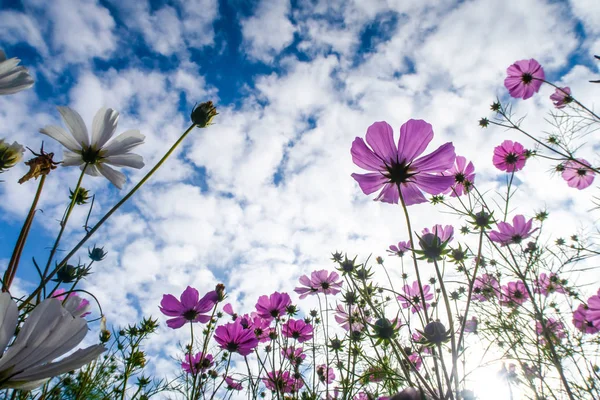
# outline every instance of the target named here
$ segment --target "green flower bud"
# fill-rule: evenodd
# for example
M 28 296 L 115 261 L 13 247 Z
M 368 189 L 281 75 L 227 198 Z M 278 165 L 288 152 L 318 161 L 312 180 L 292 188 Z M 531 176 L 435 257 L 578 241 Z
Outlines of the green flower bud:
M 72 200 L 75 198 L 75 204 L 79 205 L 83 205 L 86 204 L 90 197 L 88 190 L 82 187 L 79 187 L 76 193 L 69 189 L 70 192 L 69 199 Z
M 97 262 L 101 261 L 106 257 L 107 253 L 103 250 L 103 246 L 101 249 L 95 246 L 90 250 L 89 248 L 88 253 L 88 255 L 91 260 Z
M 15 141 L 11 146 L 3 140 L 5 139 L 0 139 L 0 173 L 13 167 L 18 163 L 22 161 L 24 152 L 24 147 Z
M 192 123 L 196 126 L 200 128 L 205 128 L 213 123 L 211 122 L 215 116 L 218 115 L 217 111 L 212 102 L 213 101 L 209 101 L 195 106 L 190 116 Z
M 441 322 L 437 321 L 433 321 L 426 325 L 424 330 L 422 334 L 426 341 L 428 345 L 438 345 L 442 343 L 446 342 L 450 339 L 449 334 L 445 327 Z

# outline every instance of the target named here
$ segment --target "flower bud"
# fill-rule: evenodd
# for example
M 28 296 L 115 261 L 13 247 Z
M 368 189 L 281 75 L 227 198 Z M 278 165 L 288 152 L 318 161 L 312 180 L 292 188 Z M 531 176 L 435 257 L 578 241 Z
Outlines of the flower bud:
M 449 340 L 449 336 L 447 331 L 446 331 L 445 327 L 441 322 L 437 321 L 433 321 L 426 325 L 423 333 L 423 337 L 427 340 L 428 344 L 434 345 L 438 345 L 445 342 Z
M 4 140 L 5 139 L 0 139 L 0 173 L 1 173 L 8 169 L 13 167 L 23 159 L 24 150 L 23 146 L 16 142 L 9 146 Z
M 57 273 L 54 281 L 62 283 L 70 283 L 76 280 L 78 276 L 78 268 L 72 265 L 68 264 L 60 268 Z
M 73 201 L 73 198 L 76 205 L 82 205 L 86 204 L 90 197 L 89 192 L 89 191 L 82 187 L 79 187 L 76 192 L 76 193 L 69 189 L 70 192 L 69 199 Z
M 205 128 L 213 123 L 211 122 L 215 116 L 218 115 L 217 111 L 212 102 L 213 101 L 209 101 L 195 106 L 191 114 L 191 120 L 194 125 L 200 128 Z
M 88 255 L 91 260 L 97 262 L 101 261 L 106 257 L 107 253 L 103 250 L 103 246 L 102 248 L 95 247 L 90 250 L 88 250 Z

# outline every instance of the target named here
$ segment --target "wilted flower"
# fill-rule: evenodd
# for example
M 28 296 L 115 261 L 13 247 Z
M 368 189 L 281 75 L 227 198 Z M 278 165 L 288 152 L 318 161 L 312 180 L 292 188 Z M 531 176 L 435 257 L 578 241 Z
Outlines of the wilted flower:
M 257 315 L 266 320 L 271 321 L 275 318 L 279 318 L 285 314 L 287 307 L 291 305 L 291 299 L 287 293 L 275 292 L 269 296 L 264 295 L 260 296 L 256 305 Z
M 532 223 L 533 219 L 526 221 L 524 215 L 517 215 L 513 217 L 513 223 L 512 225 L 506 222 L 498 222 L 497 225 L 498 231 L 491 231 L 489 236 L 492 241 L 497 242 L 504 246 L 511 244 L 519 244 L 522 240 L 531 236 L 538 228 L 532 230 Z
M 555 92 L 549 98 L 553 101 L 554 106 L 558 109 L 564 108 L 567 104 L 572 102 L 574 100 L 571 96 L 571 91 L 569 87 L 565 87 L 561 88 L 556 88 Z
M 95 359 L 107 349 L 100 344 L 78 350 L 57 362 L 51 361 L 71 351 L 83 340 L 87 333 L 88 327 L 85 319 L 74 317 L 68 310 L 61 306 L 61 302 L 53 298 L 48 298 L 35 307 L 20 329 L 15 340 L 0 358 L 0 388 L 17 388 L 25 390 L 30 390 L 42 385 L 49 378 L 77 369 Z M 0 349 L 4 350 L 12 338 L 17 327 L 18 315 L 18 308 L 16 304 L 8 293 L 0 293 Z
M 24 147 L 15 141 L 10 145 L 3 140 L 5 139 L 0 139 L 0 173 L 11 168 L 21 161 L 22 161 L 24 152 Z
M 578 162 L 571 160 L 564 163 L 561 167 L 562 171 L 561 174 L 562 178 L 566 181 L 569 187 L 576 188 L 580 190 L 584 189 L 590 186 L 594 182 L 595 172 L 591 169 L 585 166 L 591 167 L 590 163 L 584 159 L 578 158 Z
M 200 128 L 205 128 L 213 123 L 211 122 L 215 116 L 218 115 L 217 111 L 212 102 L 213 101 L 208 101 L 195 106 L 192 112 L 190 117 L 193 124 Z
M 402 308 L 407 308 L 412 307 L 411 310 L 414 314 L 415 313 L 423 309 L 423 304 L 420 290 L 418 281 L 414 281 L 412 285 L 404 285 L 403 288 L 404 295 L 399 295 L 397 299 L 401 301 Z M 432 300 L 434 296 L 430 291 L 431 287 L 428 285 L 423 285 L 423 292 L 425 300 L 426 301 Z M 428 303 L 425 304 L 429 307 Z
M 375 200 L 397 204 L 399 200 L 400 190 L 406 206 L 421 203 L 428 201 L 421 191 L 434 195 L 444 192 L 454 181 L 454 177 L 439 175 L 453 166 L 455 158 L 454 146 L 450 143 L 446 143 L 428 155 L 418 158 L 424 151 L 433 138 L 432 125 L 422 120 L 411 120 L 401 126 L 398 147 L 394 142 L 392 127 L 385 122 L 376 122 L 367 129 L 366 140 L 370 147 L 366 145 L 363 139 L 357 137 L 352 144 L 351 152 L 353 161 L 357 166 L 372 172 L 365 174 L 351 174 L 365 194 L 370 194 L 382 189 Z
M 282 335 L 286 337 L 296 339 L 300 343 L 305 342 L 313 338 L 313 329 L 312 325 L 308 324 L 303 320 L 298 320 L 290 319 L 282 325 Z
M 456 156 L 455 165 L 450 169 L 442 174 L 445 175 L 454 177 L 454 184 L 449 189 L 444 192 L 444 194 L 450 194 L 451 197 L 456 197 L 468 192 L 473 187 L 475 176 L 474 170 L 475 171 L 472 161 L 467 164 L 465 156 Z
M 6 54 L 0 49 L 0 95 L 5 95 L 12 94 L 31 87 L 34 83 L 33 79 L 26 68 L 22 66 L 18 66 L 21 60 L 16 58 L 7 59 Z
M 116 130 L 119 113 L 112 109 L 101 108 L 96 114 L 93 120 L 91 141 L 86 127 L 80 115 L 74 110 L 68 107 L 57 107 L 66 126 L 68 126 L 70 133 L 66 132 L 63 128 L 51 125 L 40 129 L 40 132 L 56 140 L 68 149 L 63 152 L 63 166 L 71 166 L 78 165 L 85 169 L 85 173 L 92 176 L 103 175 L 119 189 L 124 185 L 126 179 L 124 174 L 108 166 L 111 165 L 119 167 L 123 166 L 139 169 L 143 167 L 144 163 L 141 156 L 129 152 L 134 148 L 144 143 L 145 136 L 137 130 L 129 130 L 119 135 L 108 143 Z
M 492 160 L 495 167 L 502 171 L 511 172 L 515 172 L 524 168 L 526 161 L 526 157 L 527 151 L 520 143 L 509 140 L 504 140 L 502 144 L 494 148 L 493 160 Z
M 175 329 L 181 328 L 187 322 L 196 322 L 205 323 L 209 321 L 212 316 L 205 314 L 213 308 L 217 301 L 217 295 L 215 291 L 208 292 L 202 299 L 199 299 L 199 292 L 194 288 L 188 286 L 181 295 L 179 301 L 172 294 L 164 294 L 159 308 L 162 313 L 173 318 L 167 319 L 167 324 L 170 328 Z
M 38 177 L 48 175 L 52 170 L 56 169 L 59 162 L 53 161 L 54 153 L 45 153 L 43 149 L 43 143 L 39 154 L 32 152 L 35 157 L 25 162 L 26 165 L 30 168 L 28 172 L 18 181 L 21 184 L 33 178 L 33 179 L 37 180 Z
M 247 356 L 249 354 L 257 347 L 259 342 L 252 330 L 243 328 L 239 320 L 234 321 L 234 322 L 219 326 L 215 329 L 215 341 L 219 344 L 222 349 L 232 353 L 236 352 L 243 356 Z
M 538 92 L 545 78 L 544 70 L 540 64 L 534 59 L 522 60 L 516 62 L 507 69 L 507 73 L 508 75 L 504 82 L 505 87 L 509 90 L 509 93 L 512 97 L 526 99 L 532 97 L 534 93 Z

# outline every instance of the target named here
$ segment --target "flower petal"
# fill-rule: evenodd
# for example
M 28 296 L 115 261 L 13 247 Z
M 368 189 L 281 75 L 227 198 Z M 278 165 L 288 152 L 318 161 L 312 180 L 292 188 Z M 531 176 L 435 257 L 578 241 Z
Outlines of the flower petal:
M 73 152 L 81 151 L 81 146 L 76 142 L 74 138 L 70 135 L 62 128 L 57 126 L 49 125 L 39 130 L 39 132 L 48 136 L 56 140 L 69 150 Z
M 400 136 L 398 142 L 398 160 L 408 163 L 412 162 L 417 157 L 424 152 L 426 148 L 433 138 L 433 132 L 431 124 L 430 124 L 425 121 L 411 119 L 402 125 L 400 129 Z
M 367 146 L 362 138 L 356 137 L 352 144 L 351 153 L 353 162 L 358 166 L 364 169 L 371 171 L 378 171 L 385 170 L 385 165 L 383 161 L 369 148 Z
M 81 154 L 65 150 L 63 153 L 63 160 L 62 165 L 63 167 L 67 166 L 71 166 L 80 165 L 84 164 Z
M 13 336 L 17 325 L 18 313 L 18 308 L 16 303 L 12 299 L 11 295 L 8 293 L 1 293 L 0 296 L 0 353 L 4 352 L 4 350 Z
M 145 136 L 140 133 L 139 130 L 129 130 L 124 132 L 112 140 L 103 150 L 103 156 L 106 157 L 113 155 L 124 154 L 132 149 L 137 146 L 144 143 Z
M 104 164 L 100 164 L 97 166 L 100 173 L 115 185 L 118 189 L 122 188 L 126 181 L 126 178 L 124 174 Z
M 415 184 L 419 187 L 419 189 L 433 195 L 436 195 L 441 193 L 448 189 L 454 182 L 454 176 L 449 176 L 433 175 L 424 173 L 415 175 L 413 179 Z
M 393 128 L 385 121 L 373 123 L 368 129 L 366 135 L 366 141 L 373 150 L 375 154 L 385 161 L 392 160 L 396 160 L 397 150 L 393 136 Z
M 130 167 L 134 168 L 139 169 L 143 168 L 145 164 L 144 164 L 142 156 L 135 154 L 130 153 L 126 154 L 114 155 L 103 158 L 104 163 L 116 166 L 123 167 Z
M 351 176 L 357 181 L 360 187 L 364 194 L 370 194 L 380 189 L 388 180 L 388 179 L 379 173 L 373 173 L 361 174 L 353 173 Z
M 416 184 L 412 183 L 405 183 L 401 185 L 401 189 L 402 193 L 406 206 L 427 202 L 427 200 L 420 190 Z
M 116 129 L 119 117 L 119 113 L 113 109 L 101 108 L 96 114 L 93 120 L 92 129 L 92 144 L 95 149 L 101 149 L 113 135 Z
M 411 164 L 411 169 L 414 169 L 420 172 L 443 172 L 452 167 L 456 157 L 453 144 L 449 142 L 441 146 L 433 152 L 425 156 L 418 159 Z
M 63 120 L 69 129 L 76 142 L 82 147 L 90 147 L 89 138 L 86 126 L 81 117 L 76 111 L 68 107 L 60 106 L 56 108 L 58 108 Z

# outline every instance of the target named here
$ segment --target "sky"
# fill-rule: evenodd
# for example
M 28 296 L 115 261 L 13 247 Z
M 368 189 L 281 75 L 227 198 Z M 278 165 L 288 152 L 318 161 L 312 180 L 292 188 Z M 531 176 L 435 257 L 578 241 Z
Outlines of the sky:
M 549 129 L 544 120 L 551 108 L 549 85 L 528 101 L 511 101 L 503 85 L 506 68 L 516 60 L 535 58 L 543 65 L 548 80 L 570 86 L 578 100 L 593 107 L 600 87 L 587 81 L 600 78 L 600 65 L 592 56 L 600 53 L 600 11 L 595 0 L 544 1 L 540 0 L 395 0 L 236 0 L 136 1 L 98 0 L 0 1 L 0 46 L 9 57 L 19 57 L 37 81 L 32 89 L 0 98 L 0 136 L 39 150 L 41 142 L 61 160 L 62 146 L 37 132 L 47 124 L 63 125 L 55 106 L 69 106 L 78 111 L 89 126 L 99 107 L 110 107 L 121 112 L 117 133 L 138 128 L 147 138 L 137 150 L 147 165 L 141 170 L 127 170 L 128 184 L 119 192 L 104 178 L 85 177 L 82 185 L 97 195 L 90 221 L 97 220 L 153 166 L 190 123 L 189 115 L 195 103 L 212 100 L 220 112 L 209 129 L 195 130 L 148 184 L 89 241 L 109 251 L 83 287 L 98 296 L 110 325 L 126 325 L 150 314 L 164 322 L 157 307 L 164 292 L 179 295 L 188 284 L 206 292 L 223 281 L 236 310 L 250 311 L 259 295 L 277 290 L 291 292 L 299 276 L 316 269 L 331 268 L 330 254 L 337 250 L 362 259 L 384 254 L 389 245 L 408 238 L 401 207 L 372 201 L 349 175 L 360 170 L 350 159 L 350 143 L 376 121 L 388 121 L 396 132 L 410 117 L 431 122 L 435 135 L 431 149 L 451 140 L 459 154 L 474 162 L 479 189 L 493 193 L 504 183 L 504 176 L 491 165 L 492 149 L 508 138 L 533 148 L 529 140 L 498 128 L 481 129 L 476 122 L 490 115 L 489 106 L 496 98 L 513 104 L 515 114 L 527 116 L 523 126 L 536 135 Z M 546 233 L 568 234 L 591 230 L 598 214 L 589 214 L 594 187 L 582 192 L 567 187 L 546 159 L 532 159 L 518 179 L 519 187 L 510 210 L 530 217 L 543 208 L 551 212 Z M 31 256 L 44 260 L 68 201 L 68 186 L 74 187 L 79 170 L 59 167 L 48 179 L 22 263 L 18 284 L 25 291 L 32 276 Z M 7 261 L 37 184 L 15 182 L 27 169 L 22 164 L 6 175 L 0 189 L 0 263 Z M 148 346 L 154 356 L 151 364 L 159 373 L 172 371 L 178 340 L 185 341 L 187 332 L 174 332 L 163 326 Z M 462 223 L 428 203 L 410 207 L 415 231 L 438 223 Z M 62 253 L 79 240 L 88 209 L 77 208 L 61 245 Z M 597 143 L 590 137 L 579 154 L 597 163 Z

